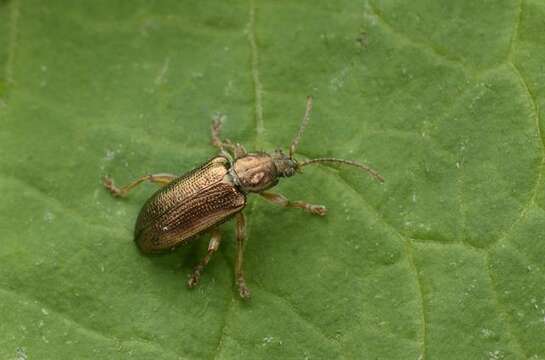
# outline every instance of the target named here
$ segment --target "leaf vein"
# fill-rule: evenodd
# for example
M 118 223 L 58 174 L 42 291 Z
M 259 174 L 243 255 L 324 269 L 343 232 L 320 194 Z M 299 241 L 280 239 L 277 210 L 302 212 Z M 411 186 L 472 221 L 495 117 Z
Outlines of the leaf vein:
M 222 350 L 223 346 L 223 342 L 226 335 L 225 331 L 227 326 L 227 319 L 231 312 L 232 311 L 235 299 L 231 298 L 231 300 L 228 305 L 226 311 L 225 309 L 225 314 L 220 330 L 220 334 L 217 345 L 214 352 L 212 360 L 213 359 L 217 359 Z
M 420 360 L 425 360 L 427 357 L 427 346 L 426 342 L 427 336 L 427 318 L 425 308 L 425 300 L 422 283 L 422 280 L 419 275 L 418 268 L 417 268 L 413 253 L 410 239 L 406 239 L 404 249 L 406 256 L 408 260 L 409 266 L 415 275 L 415 281 L 417 290 L 419 295 L 421 315 L 422 319 L 420 331 L 419 340 L 421 348 L 420 352 L 421 352 Z
M 377 20 L 381 24 L 383 29 L 395 36 L 401 42 L 429 53 L 439 60 L 447 63 L 455 67 L 459 67 L 466 72 L 473 74 L 477 71 L 466 64 L 459 59 L 451 56 L 444 51 L 442 51 L 436 48 L 431 44 L 427 44 L 411 38 L 404 34 L 398 31 L 381 15 L 379 10 L 368 1 L 365 11 L 367 15 Z
M 485 265 L 486 271 L 490 281 L 492 291 L 494 295 L 494 300 L 497 304 L 496 309 L 505 319 L 504 323 L 511 338 L 520 353 L 522 353 L 524 358 L 528 358 L 528 357 L 515 334 L 509 313 L 504 309 L 503 305 L 499 299 L 496 281 L 492 274 L 490 262 L 490 253 L 487 253 L 487 255 L 485 258 Z
M 523 76 L 517 66 L 512 62 L 508 62 L 521 84 L 526 93 L 529 104 L 535 116 L 535 122 L 537 135 L 540 140 L 542 151 L 542 158 L 536 178 L 535 184 L 530 192 L 530 196 L 526 204 L 522 209 L 518 217 L 513 222 L 509 228 L 505 231 L 499 237 L 494 243 L 500 242 L 506 239 L 510 236 L 514 229 L 527 215 L 532 205 L 536 204 L 536 200 L 538 193 L 539 187 L 542 182 L 545 168 L 545 138 L 540 126 L 541 121 L 540 116 L 540 111 L 536 96 L 532 92 Z
M 7 61 L 5 67 L 5 73 L 6 81 L 8 85 L 12 85 L 14 82 L 13 67 L 14 67 L 18 28 L 18 24 L 20 11 L 20 0 L 12 0 L 10 8 L 10 20 L 8 30 L 9 28 L 8 49 L 8 56 Z
M 303 316 L 296 308 L 293 304 L 283 297 L 278 295 L 267 289 L 261 286 L 259 288 L 276 299 L 278 299 L 280 304 L 289 309 L 292 313 L 296 315 L 300 322 L 307 324 L 312 330 L 325 340 L 330 343 L 334 345 L 341 354 L 341 358 L 347 358 L 342 352 L 342 347 L 340 343 L 335 339 L 330 337 L 318 326 Z
M 426 320 L 423 314 L 425 313 L 425 307 L 423 294 L 419 276 L 415 265 L 414 258 L 412 258 L 412 253 L 407 253 L 407 242 L 410 241 L 408 237 L 404 235 L 385 219 L 378 211 L 368 204 L 363 195 L 358 190 L 358 189 L 351 184 L 339 174 L 335 173 L 336 177 L 350 189 L 354 192 L 361 198 L 364 205 L 375 214 L 376 218 L 384 224 L 388 228 L 389 228 L 405 247 L 405 255 L 409 264 L 409 266 L 414 274 L 415 282 L 415 286 L 420 296 L 420 303 L 422 318 L 422 323 L 420 327 L 420 334 L 418 335 L 420 348 L 420 352 L 425 360 L 426 350 L 426 344 L 427 340 L 426 336 L 427 332 L 427 327 Z
M 523 0 L 519 0 L 517 11 L 517 14 L 515 15 L 515 19 L 514 23 L 507 56 L 508 62 L 509 60 L 510 62 L 513 57 L 515 50 L 515 41 L 517 40 L 518 36 L 519 29 L 522 17 L 522 10 Z
M 261 135 L 264 130 L 262 95 L 263 92 L 259 74 L 259 63 L 258 48 L 256 40 L 255 7 L 255 0 L 250 0 L 250 4 L 249 21 L 247 31 L 251 52 L 251 70 L 254 89 L 255 111 L 256 133 L 257 136 Z

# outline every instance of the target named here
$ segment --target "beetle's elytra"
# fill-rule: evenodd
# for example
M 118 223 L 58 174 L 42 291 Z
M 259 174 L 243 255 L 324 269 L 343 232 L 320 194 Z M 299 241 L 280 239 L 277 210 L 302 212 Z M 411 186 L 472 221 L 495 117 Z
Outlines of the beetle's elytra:
M 181 176 L 166 174 L 146 175 L 121 188 L 116 186 L 111 178 L 106 177 L 102 180 L 104 185 L 115 197 L 122 197 L 145 180 L 163 185 L 145 204 L 140 212 L 135 225 L 135 242 L 143 253 L 150 253 L 171 249 L 204 232 L 211 232 L 211 237 L 207 253 L 195 268 L 188 281 L 188 287 L 194 287 L 199 281 L 201 273 L 214 252 L 218 250 L 222 238 L 217 226 L 235 216 L 237 246 L 235 264 L 235 279 L 241 298 L 249 298 L 250 292 L 246 285 L 242 268 L 245 237 L 245 218 L 242 211 L 245 207 L 247 194 L 256 193 L 272 203 L 288 208 L 300 208 L 312 214 L 323 216 L 327 212 L 324 206 L 311 204 L 301 201 L 290 201 L 282 195 L 265 191 L 275 186 L 281 177 L 290 177 L 301 171 L 304 166 L 323 162 L 338 163 L 358 167 L 382 182 L 383 178 L 368 166 L 355 161 L 332 158 L 320 158 L 302 161 L 296 161 L 293 156 L 310 116 L 312 105 L 312 98 L 308 96 L 306 111 L 298 132 L 290 145 L 288 155 L 277 149 L 272 155 L 264 152 L 248 153 L 243 146 L 220 138 L 222 120 L 221 116 L 215 119 L 212 125 L 212 144 L 220 150 L 219 154 L 201 166 Z

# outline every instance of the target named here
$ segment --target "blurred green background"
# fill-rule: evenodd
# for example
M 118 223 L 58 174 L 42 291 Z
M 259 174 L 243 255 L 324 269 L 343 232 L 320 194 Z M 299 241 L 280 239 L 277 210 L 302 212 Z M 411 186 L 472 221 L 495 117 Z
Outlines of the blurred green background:
M 545 2 L 538 0 L 506 1 L 176 1 L 65 1 L 3 0 L 0 7 L 0 357 L 6 359 L 545 359 L 545 205 L 544 186 Z M 368 162 L 387 179 L 382 185 L 354 169 L 317 166 L 277 187 L 288 198 L 327 205 L 330 213 L 321 219 L 296 210 L 284 210 L 252 197 L 246 210 L 249 226 L 245 268 L 253 299 L 241 302 L 233 285 L 234 223 L 223 224 L 224 243 L 204 274 L 199 289 L 186 290 L 187 274 L 207 249 L 207 235 L 164 256 L 141 256 L 133 243 L 132 231 L 137 212 L 156 187 L 146 184 L 122 201 L 113 199 L 100 185 L 100 177 L 109 174 L 122 184 L 146 173 L 169 172 L 182 174 L 216 154 L 209 144 L 209 128 L 214 112 L 227 114 L 224 135 L 256 151 L 287 147 L 296 132 L 309 94 L 315 97 L 314 115 L 298 149 L 298 158 L 334 156 Z

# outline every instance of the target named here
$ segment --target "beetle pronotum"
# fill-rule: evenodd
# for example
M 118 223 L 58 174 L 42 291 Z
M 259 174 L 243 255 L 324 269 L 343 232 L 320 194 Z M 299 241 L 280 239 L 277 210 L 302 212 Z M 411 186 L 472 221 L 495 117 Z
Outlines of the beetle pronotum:
M 305 113 L 300 127 L 289 148 L 288 156 L 278 149 L 272 155 L 264 152 L 248 153 L 242 145 L 220 138 L 222 116 L 217 117 L 211 126 L 212 144 L 220 150 L 219 154 L 199 167 L 183 175 L 157 174 L 143 176 L 123 187 L 117 187 L 111 178 L 106 177 L 102 180 L 104 185 L 115 197 L 121 197 L 143 182 L 148 181 L 164 185 L 145 204 L 140 212 L 135 225 L 135 241 L 142 252 L 149 253 L 171 249 L 204 232 L 210 232 L 211 236 L 207 253 L 194 269 L 187 283 L 190 288 L 198 284 L 201 274 L 214 252 L 218 250 L 222 239 L 217 226 L 235 216 L 236 222 L 236 240 L 235 279 L 241 298 L 248 298 L 250 293 L 245 281 L 242 265 L 245 239 L 245 218 L 242 212 L 246 204 L 246 194 L 255 192 L 271 203 L 287 208 L 299 208 L 312 214 L 322 216 L 326 214 L 325 206 L 312 204 L 302 201 L 290 201 L 282 195 L 266 191 L 276 185 L 281 177 L 290 177 L 301 171 L 305 166 L 320 163 L 337 163 L 357 167 L 382 182 L 383 178 L 375 171 L 366 165 L 355 161 L 333 158 L 319 158 L 301 161 L 296 161 L 293 156 L 303 133 L 309 121 L 313 98 L 308 97 Z

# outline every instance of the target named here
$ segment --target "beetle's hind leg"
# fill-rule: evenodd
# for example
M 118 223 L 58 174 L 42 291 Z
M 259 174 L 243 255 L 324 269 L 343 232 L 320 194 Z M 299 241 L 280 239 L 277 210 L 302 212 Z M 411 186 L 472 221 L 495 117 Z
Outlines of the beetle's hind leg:
M 211 128 L 211 144 L 221 150 L 225 150 L 226 149 L 232 152 L 235 156 L 235 158 L 239 158 L 245 156 L 247 153 L 246 149 L 240 144 L 233 144 L 229 139 L 221 140 L 220 133 L 221 135 L 221 129 L 224 118 L 224 114 L 218 114 L 214 119 Z
M 238 286 L 240 296 L 244 299 L 248 299 L 250 296 L 250 291 L 246 285 L 243 269 L 242 268 L 243 264 L 243 260 L 244 248 L 246 237 L 246 223 L 244 214 L 240 211 L 236 216 L 236 237 L 237 245 L 236 249 L 235 270 L 235 280 Z
M 129 184 L 125 186 L 120 188 L 116 186 L 112 178 L 108 177 L 103 177 L 103 185 L 110 191 L 113 196 L 118 197 L 124 197 L 129 192 L 144 181 L 148 181 L 159 184 L 164 185 L 168 184 L 177 177 L 176 175 L 163 173 L 161 174 L 152 174 L 143 176 L 137 179 Z
M 287 208 L 300 208 L 307 212 L 315 215 L 324 216 L 327 211 L 326 207 L 322 205 L 312 204 L 301 201 L 289 201 L 284 195 L 267 192 L 263 192 L 259 194 L 265 199 L 274 204 Z
M 208 252 L 198 265 L 194 269 L 189 279 L 187 284 L 190 289 L 197 285 L 200 279 L 201 274 L 204 268 L 210 260 L 212 255 L 218 250 L 221 240 L 221 234 L 217 228 L 211 231 L 212 235 L 208 247 Z

